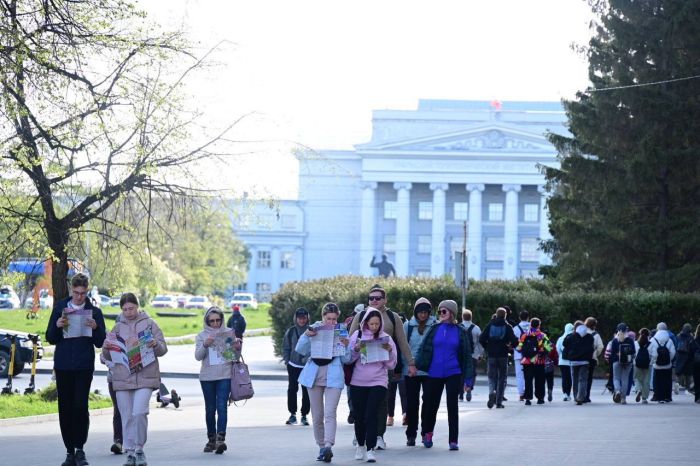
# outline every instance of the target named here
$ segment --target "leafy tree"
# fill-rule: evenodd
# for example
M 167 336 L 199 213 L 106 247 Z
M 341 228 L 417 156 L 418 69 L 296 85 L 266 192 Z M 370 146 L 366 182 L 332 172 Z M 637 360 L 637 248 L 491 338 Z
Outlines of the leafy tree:
M 657 289 L 700 290 L 700 230 L 697 225 L 700 214 L 700 54 L 700 2 L 660 0 L 588 0 L 597 18 L 594 35 L 586 49 L 591 87 L 577 94 L 576 99 L 564 102 L 572 137 L 549 135 L 558 150 L 562 168 L 545 170 L 552 194 L 549 204 L 553 240 L 544 246 L 554 254 L 557 278 L 568 282 L 584 282 L 596 287 L 644 287 Z
M 192 164 L 205 158 L 226 156 L 224 136 L 232 129 L 233 124 L 210 136 L 198 126 L 194 132 L 198 114 L 185 108 L 181 88 L 185 79 L 203 65 L 203 61 L 194 56 L 181 33 L 162 32 L 129 2 L 121 0 L 1 0 L 0 5 L 0 85 L 3 89 L 0 104 L 0 170 L 3 190 L 25 197 L 28 210 L 19 210 L 6 202 L 0 203 L 2 222 L 21 234 L 17 238 L 19 243 L 34 241 L 46 245 L 53 262 L 53 290 L 58 299 L 67 295 L 68 255 L 83 234 L 91 231 L 114 239 L 113 231 L 142 229 L 147 237 L 160 226 L 150 213 L 154 203 L 163 206 L 176 205 L 182 198 L 195 198 L 204 192 L 188 179 Z M 128 222 L 123 222 L 124 212 L 129 212 Z

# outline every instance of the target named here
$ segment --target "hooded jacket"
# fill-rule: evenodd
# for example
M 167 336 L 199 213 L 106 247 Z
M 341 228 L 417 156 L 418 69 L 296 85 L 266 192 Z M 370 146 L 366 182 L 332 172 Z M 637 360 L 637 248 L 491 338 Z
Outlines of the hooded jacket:
M 98 325 L 92 333 L 92 337 L 63 338 L 63 329 L 56 327 L 56 323 L 72 298 L 68 298 L 55 303 L 53 308 L 46 331 L 46 340 L 55 346 L 54 363 L 54 369 L 67 371 L 84 370 L 94 370 L 95 353 L 94 348 L 101 348 L 106 336 L 105 322 L 101 310 L 93 305 L 88 298 L 85 302 L 85 309 L 92 309 L 92 317 Z
M 545 365 L 546 361 L 546 356 L 552 349 L 548 336 L 538 328 L 533 328 L 531 327 L 527 333 L 521 334 L 517 348 L 517 351 L 520 352 L 525 341 L 528 337 L 533 336 L 536 338 L 537 344 L 537 351 L 536 355 L 530 358 L 521 357 L 521 363 L 524 365 Z
M 567 323 L 565 326 L 563 335 L 558 338 L 556 342 L 556 348 L 559 355 L 559 366 L 569 366 L 571 365 L 569 360 L 563 358 L 563 354 L 564 350 L 563 343 L 566 336 L 572 333 L 574 329 L 574 325 L 571 323 Z
M 654 369 L 658 369 L 662 370 L 671 368 L 676 354 L 676 349 L 667 330 L 658 330 L 654 336 L 650 338 L 650 344 L 648 348 L 650 359 Z M 660 345 L 665 346 L 669 350 L 671 363 L 666 365 L 658 365 L 656 362 L 658 355 L 658 349 Z
M 294 351 L 307 359 L 298 380 L 301 385 L 308 388 L 313 388 L 319 368 L 319 366 L 309 357 L 311 350 L 311 344 L 310 339 L 305 332 L 301 334 Z M 342 389 L 345 387 L 344 378 L 343 364 L 350 362 L 350 351 L 348 348 L 343 356 L 335 356 L 327 366 L 326 388 L 331 388 Z M 321 326 L 324 322 L 318 321 L 311 326 Z
M 429 315 L 424 328 L 424 333 L 421 335 L 419 331 L 419 323 L 414 316 L 408 321 L 404 323 L 404 332 L 407 336 L 408 341 L 414 360 L 418 357 L 418 353 L 421 344 L 428 332 L 429 327 L 435 324 L 437 320 L 434 315 Z M 408 376 L 408 364 L 404 357 L 403 375 Z M 417 370 L 417 376 L 426 376 L 428 372 Z M 410 334 L 410 338 L 408 338 L 409 332 Z
M 213 381 L 231 378 L 232 360 L 221 364 L 210 365 L 209 360 L 209 348 L 204 346 L 205 340 L 211 336 L 214 336 L 220 333 L 230 332 L 234 332 L 231 328 L 225 327 L 222 322 L 221 327 L 217 328 L 212 327 L 207 324 L 208 318 L 212 311 L 210 310 L 204 315 L 204 330 L 197 335 L 195 343 L 195 359 L 201 362 L 199 381 Z
M 307 324 L 303 326 L 299 326 L 297 323 L 297 316 L 295 312 L 293 319 L 293 323 L 294 325 L 287 329 L 283 338 L 283 359 L 285 363 L 302 369 L 306 363 L 308 356 L 304 356 L 295 351 L 296 346 L 300 338 L 309 327 L 307 317 Z
M 517 325 L 513 327 L 513 331 L 516 338 L 519 340 L 522 334 L 527 334 L 530 329 L 530 323 L 527 321 L 520 321 Z M 521 360 L 522 356 L 520 352 L 515 347 L 513 353 L 514 360 Z
M 465 379 L 473 378 L 474 374 L 474 364 L 472 356 L 472 339 L 468 337 L 466 333 L 461 325 L 445 323 L 446 324 L 436 324 L 430 327 L 421 345 L 416 362 L 417 369 L 425 371 L 429 373 L 434 360 L 434 356 L 435 340 L 438 332 L 443 325 L 454 325 L 458 330 L 459 343 L 456 356 L 460 366 L 461 372 Z
M 489 358 L 504 358 L 508 357 L 510 347 L 515 347 L 518 341 L 511 326 L 506 322 L 505 318 L 495 318 L 490 321 L 485 328 L 480 337 L 480 344 L 484 347 Z M 504 336 L 502 339 L 493 339 L 490 337 L 491 327 L 505 327 Z
M 472 358 L 474 359 L 478 359 L 482 357 L 484 353 L 484 348 L 480 342 L 480 338 L 482 331 L 478 325 L 471 321 L 462 321 L 461 324 L 468 332 L 472 338 L 472 349 L 473 347 Z M 470 327 L 472 327 L 471 331 L 468 331 Z
M 158 358 L 167 353 L 167 347 L 162 331 L 154 320 L 150 318 L 146 312 L 140 311 L 134 319 L 128 320 L 121 314 L 118 318 L 112 332 L 116 333 L 122 338 L 127 341 L 138 338 L 138 333 L 149 328 L 156 343 L 153 349 L 156 358 L 154 362 L 131 374 L 128 368 L 121 364 L 115 364 L 111 371 L 114 391 L 127 390 L 134 390 L 142 388 L 158 389 L 160 385 L 160 374 Z M 106 360 L 112 360 L 108 348 L 103 348 L 102 353 Z
M 386 337 L 391 348 L 389 355 L 389 360 L 363 364 L 359 361 L 360 353 L 354 350 L 357 343 L 358 337 L 362 340 L 371 340 L 375 338 L 374 334 L 370 331 L 367 325 L 368 316 L 373 308 L 368 308 L 368 312 L 365 313 L 360 324 L 361 332 L 355 332 L 351 335 L 349 347 L 351 355 L 350 364 L 356 361 L 350 385 L 366 387 L 377 386 L 388 387 L 388 371 L 395 367 L 397 360 L 397 348 L 390 336 L 384 330 L 383 319 L 380 318 L 380 326 L 376 338 L 381 338 Z

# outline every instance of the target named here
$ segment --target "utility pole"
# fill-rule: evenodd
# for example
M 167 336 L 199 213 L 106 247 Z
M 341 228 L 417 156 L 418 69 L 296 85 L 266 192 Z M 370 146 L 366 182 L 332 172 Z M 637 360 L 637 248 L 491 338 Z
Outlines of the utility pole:
M 462 259 L 461 276 L 461 287 L 462 297 L 461 301 L 462 309 L 466 308 L 466 293 L 468 284 L 467 277 L 467 268 L 468 264 L 467 257 L 467 223 L 465 220 L 463 223 L 463 245 L 462 254 L 461 261 Z

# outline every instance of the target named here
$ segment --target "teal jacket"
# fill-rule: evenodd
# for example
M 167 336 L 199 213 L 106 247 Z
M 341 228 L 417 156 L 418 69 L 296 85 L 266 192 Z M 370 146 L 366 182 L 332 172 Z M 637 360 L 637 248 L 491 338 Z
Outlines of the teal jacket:
M 462 369 L 462 373 L 465 378 L 473 378 L 474 374 L 474 367 L 472 355 L 473 350 L 472 345 L 472 340 L 467 334 L 465 329 L 460 325 L 455 324 L 461 329 L 459 336 L 460 350 L 457 356 Z M 428 330 L 424 337 L 415 360 L 416 364 L 416 368 L 420 371 L 428 372 L 432 363 L 433 351 L 433 344 L 435 336 L 435 332 L 439 325 L 432 325 Z

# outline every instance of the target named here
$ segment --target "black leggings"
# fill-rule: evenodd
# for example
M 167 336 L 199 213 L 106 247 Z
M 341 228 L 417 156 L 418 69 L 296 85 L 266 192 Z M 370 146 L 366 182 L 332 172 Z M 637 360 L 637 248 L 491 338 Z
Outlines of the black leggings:
M 396 381 L 390 381 L 388 388 L 388 397 L 387 401 L 388 407 L 388 416 L 394 417 L 395 412 L 396 394 L 397 388 L 399 393 L 401 406 L 402 414 L 406 413 L 407 406 L 406 405 L 406 391 L 405 378 L 401 378 L 400 380 Z
M 59 413 L 59 422 L 63 441 L 68 453 L 72 453 L 77 449 L 82 449 L 87 440 L 89 428 L 89 417 L 88 400 L 94 370 L 77 370 L 73 371 L 55 370 Z
M 287 399 L 288 411 L 292 414 L 296 414 L 297 410 L 297 400 L 299 383 L 298 382 L 298 378 L 302 371 L 302 368 L 298 368 L 291 365 L 287 364 L 288 380 Z M 301 415 L 306 416 L 310 411 L 310 402 L 307 388 L 302 385 L 302 394 Z
M 425 397 L 427 376 L 415 376 L 405 378 L 406 392 L 406 411 L 407 421 L 406 434 L 407 438 L 415 438 L 417 434 L 419 415 L 419 409 L 421 397 L 421 387 L 423 391 L 423 397 Z M 421 425 L 424 425 L 425 407 L 424 401 L 421 419 Z M 421 435 L 425 434 L 425 430 L 421 429 Z
M 437 378 L 427 377 L 424 388 L 423 430 L 427 433 L 434 432 L 436 421 L 437 412 L 440 405 L 443 389 L 444 388 L 446 392 L 446 401 L 448 417 L 449 442 L 458 443 L 459 425 L 458 396 L 462 388 L 462 374 L 456 374 L 445 378 Z
M 377 386 L 367 387 L 351 385 L 354 414 L 355 418 L 354 425 L 355 435 L 359 446 L 365 445 L 369 451 L 376 446 L 377 434 L 377 418 L 379 414 L 379 406 L 382 399 L 386 399 L 387 388 L 382 386 Z
M 572 388 L 572 371 L 570 365 L 560 365 L 561 379 L 562 391 L 564 395 L 570 396 Z

